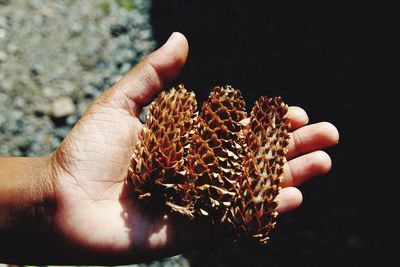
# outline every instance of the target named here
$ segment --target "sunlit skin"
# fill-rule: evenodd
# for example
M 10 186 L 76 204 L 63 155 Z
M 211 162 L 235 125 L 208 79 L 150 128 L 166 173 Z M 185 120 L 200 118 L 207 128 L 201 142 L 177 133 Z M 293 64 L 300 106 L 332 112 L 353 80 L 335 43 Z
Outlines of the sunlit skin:
M 139 118 L 141 107 L 149 103 L 164 87 L 167 82 L 172 82 L 184 66 L 188 53 L 188 44 L 186 39 L 181 33 L 174 33 L 164 46 L 148 56 L 137 65 L 121 80 L 97 98 L 87 110 L 56 151 L 49 156 L 37 159 L 38 165 L 43 164 L 42 172 L 45 186 L 38 188 L 38 195 L 45 196 L 54 203 L 54 208 L 50 214 L 49 237 L 42 237 L 51 240 L 53 255 L 44 253 L 31 260 L 38 262 L 85 264 L 120 264 L 138 262 L 165 256 L 171 256 L 199 246 L 204 243 L 225 236 L 225 232 L 217 227 L 188 221 L 178 216 L 169 216 L 165 214 L 156 214 L 144 208 L 133 195 L 132 184 L 126 181 L 127 171 L 134 146 L 142 127 Z M 284 177 L 277 210 L 281 215 L 298 207 L 302 201 L 302 193 L 295 187 L 314 177 L 326 174 L 331 168 L 331 158 L 321 149 L 337 144 L 339 137 L 337 129 L 331 123 L 323 122 L 308 125 L 309 120 L 306 112 L 300 107 L 290 106 L 287 115 L 290 119 L 291 125 L 288 159 L 284 169 Z M 17 261 L 24 255 L 24 251 L 13 252 L 8 247 L 6 255 L 0 251 L 0 261 Z M 0 158 L 0 170 L 6 169 L 19 161 L 31 159 Z M 4 181 L 18 175 L 28 177 L 30 175 L 13 172 L 13 167 L 6 175 L 0 171 L 0 186 Z M 8 228 L 0 225 L 0 236 Z M 47 250 L 39 245 L 34 249 Z M 1 195 L 8 191 L 0 190 Z

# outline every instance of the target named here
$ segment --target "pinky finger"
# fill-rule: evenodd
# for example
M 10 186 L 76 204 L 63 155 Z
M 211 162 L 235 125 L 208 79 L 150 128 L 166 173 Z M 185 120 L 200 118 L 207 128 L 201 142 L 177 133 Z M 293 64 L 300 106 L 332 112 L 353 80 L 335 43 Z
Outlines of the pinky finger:
M 277 213 L 284 213 L 288 212 L 297 208 L 301 205 L 303 198 L 302 194 L 300 190 L 294 187 L 287 187 L 282 189 L 277 197 L 278 201 L 278 205 L 276 209 Z

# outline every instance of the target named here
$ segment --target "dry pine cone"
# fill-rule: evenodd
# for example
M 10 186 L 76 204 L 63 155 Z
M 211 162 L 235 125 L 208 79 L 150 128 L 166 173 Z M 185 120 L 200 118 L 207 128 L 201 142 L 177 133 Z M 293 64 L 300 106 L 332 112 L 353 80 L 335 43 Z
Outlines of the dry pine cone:
M 237 239 L 250 239 L 262 244 L 267 242 L 269 233 L 275 224 L 277 202 L 275 197 L 279 194 L 289 136 L 289 122 L 285 116 L 288 109 L 280 97 L 270 98 L 263 96 L 254 104 L 248 124 L 244 123 L 247 117 L 244 101 L 240 91 L 229 86 L 215 87 L 202 107 L 200 116 L 197 111 L 197 104 L 193 93 L 186 90 L 182 84 L 168 92 L 162 92 L 152 103 L 149 111 L 146 116 L 146 122 L 133 153 L 128 174 L 134 185 L 138 198 L 157 205 L 161 204 L 173 211 L 192 219 L 197 216 L 210 219 L 211 223 L 227 223 Z

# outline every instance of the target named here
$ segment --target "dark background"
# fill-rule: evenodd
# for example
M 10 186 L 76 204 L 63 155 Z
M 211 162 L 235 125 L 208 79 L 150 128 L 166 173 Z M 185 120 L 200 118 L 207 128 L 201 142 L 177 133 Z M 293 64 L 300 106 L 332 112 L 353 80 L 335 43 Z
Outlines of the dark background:
M 307 2 L 300 1 L 293 3 L 282 1 L 218 1 L 154 0 L 151 12 L 151 21 L 157 45 L 162 45 L 173 31 L 180 31 L 186 35 L 190 46 L 189 59 L 182 73 L 174 84 L 184 83 L 202 102 L 214 86 L 229 84 L 243 92 L 248 108 L 261 95 L 281 95 L 288 104 L 304 107 L 310 118 L 310 122 L 329 121 L 337 127 L 340 133 L 340 144 L 327 150 L 334 164 L 330 173 L 300 186 L 304 196 L 303 205 L 297 210 L 279 217 L 276 230 L 272 233 L 270 243 L 264 248 L 250 252 L 233 244 L 221 241 L 185 254 L 193 266 L 399 266 L 390 260 L 388 235 L 393 233 L 389 225 L 398 223 L 398 214 L 394 203 L 384 193 L 386 169 L 379 165 L 377 148 L 385 143 L 385 122 L 388 116 L 382 116 L 382 99 L 379 95 L 379 88 L 371 89 L 373 82 L 368 73 L 364 73 L 364 86 L 361 93 L 355 80 L 355 62 L 359 55 L 371 59 L 371 37 L 365 39 L 365 34 L 373 31 L 374 19 L 357 7 L 335 1 Z

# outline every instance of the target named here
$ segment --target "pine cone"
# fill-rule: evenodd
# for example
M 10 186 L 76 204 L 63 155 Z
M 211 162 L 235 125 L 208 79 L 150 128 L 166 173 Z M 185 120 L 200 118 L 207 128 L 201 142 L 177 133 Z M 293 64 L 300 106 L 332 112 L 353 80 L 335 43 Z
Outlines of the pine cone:
M 235 200 L 229 214 L 229 221 L 239 239 L 248 239 L 255 240 L 262 244 L 267 242 L 269 233 L 275 225 L 275 221 L 277 214 L 275 210 L 277 203 L 276 197 L 280 190 L 280 183 L 282 179 L 283 170 L 283 166 L 286 160 L 285 156 L 287 152 L 289 123 L 287 118 L 283 116 L 287 113 L 288 107 L 282 101 L 280 97 L 271 98 L 261 97 L 256 103 L 252 111 L 246 137 L 247 151 L 243 166 L 244 170 Z
M 197 116 L 197 104 L 193 92 L 187 92 L 183 85 L 179 85 L 177 89 L 173 88 L 167 93 L 163 92 L 153 101 L 146 116 L 146 123 L 143 127 L 131 160 L 131 166 L 129 170 L 129 176 L 132 180 L 139 198 L 144 199 L 152 198 L 154 200 L 161 197 L 161 201 L 165 203 L 170 203 L 170 199 L 174 199 L 175 204 L 185 207 L 191 204 L 181 202 L 187 190 L 187 182 L 185 169 L 190 140 L 193 133 L 193 126 Z
M 202 112 L 192 139 L 188 161 L 188 170 L 190 179 L 193 183 L 193 193 L 195 209 L 203 215 L 210 216 L 213 221 L 223 221 L 226 213 L 236 193 L 236 188 L 239 178 L 242 174 L 242 170 L 241 166 L 244 156 L 244 138 L 242 132 L 240 121 L 246 118 L 245 104 L 240 91 L 236 90 L 229 86 L 224 87 L 215 87 L 202 107 Z
M 283 173 L 283 166 L 286 160 L 285 156 L 287 152 L 289 123 L 285 116 L 288 108 L 279 97 L 272 98 L 262 97 L 256 102 L 252 110 L 249 125 L 243 126 L 243 121 L 247 116 L 245 104 L 240 91 L 229 86 L 215 87 L 202 107 L 201 115 L 197 116 L 197 105 L 193 93 L 188 93 L 181 84 L 177 89 L 172 88 L 168 93 L 162 92 L 152 104 L 148 113 L 146 124 L 143 128 L 133 154 L 129 174 L 139 199 L 164 203 L 171 210 L 182 214 L 192 219 L 196 216 L 209 218 L 212 223 L 228 223 L 238 239 L 248 239 L 263 244 L 267 242 L 269 233 L 275 225 L 277 200 Z

